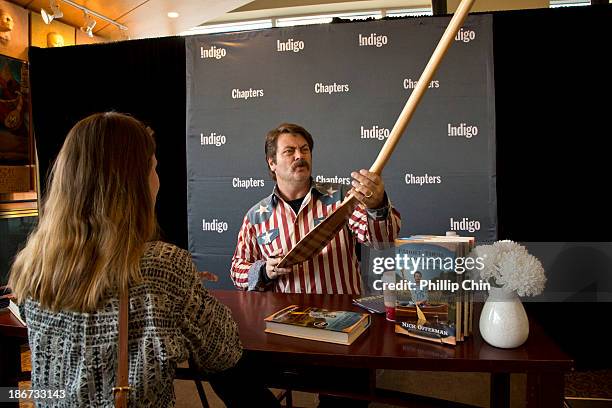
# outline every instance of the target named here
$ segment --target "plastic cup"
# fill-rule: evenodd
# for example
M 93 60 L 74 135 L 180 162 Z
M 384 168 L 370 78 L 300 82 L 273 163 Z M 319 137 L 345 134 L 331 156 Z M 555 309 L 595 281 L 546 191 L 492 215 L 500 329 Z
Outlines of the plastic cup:
M 385 307 L 386 315 L 386 320 L 394 322 L 395 320 L 396 293 L 397 292 L 388 288 L 388 283 L 395 283 L 395 271 L 388 271 L 382 274 L 383 290 L 383 298 Z
M 385 305 L 386 316 L 386 320 L 393 322 L 395 322 L 395 306 L 389 306 Z

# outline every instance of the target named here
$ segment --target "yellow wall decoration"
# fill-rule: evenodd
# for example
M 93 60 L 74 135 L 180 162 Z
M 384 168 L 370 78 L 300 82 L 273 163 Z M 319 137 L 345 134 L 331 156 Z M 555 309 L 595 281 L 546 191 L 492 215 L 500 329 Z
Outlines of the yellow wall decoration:
M 31 46 L 35 46 L 45 48 L 56 46 L 60 46 L 75 45 L 75 28 L 55 20 L 50 23 L 52 24 L 45 24 L 40 14 L 32 12 L 31 15 Z
M 0 0 L 0 55 L 3 55 L 22 60 L 27 60 L 28 34 L 28 10 L 4 0 Z

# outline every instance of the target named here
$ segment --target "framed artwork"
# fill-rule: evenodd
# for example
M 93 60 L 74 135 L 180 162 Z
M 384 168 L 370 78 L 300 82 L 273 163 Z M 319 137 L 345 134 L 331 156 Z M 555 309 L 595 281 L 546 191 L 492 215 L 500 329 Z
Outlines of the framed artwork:
M 17 166 L 30 164 L 30 96 L 28 80 L 28 66 L 26 62 L 0 55 L 0 165 L 6 165 Z
M 54 20 L 48 25 L 44 23 L 40 14 L 32 12 L 30 17 L 31 39 L 31 46 L 41 47 L 42 48 L 66 46 L 71 45 L 75 45 L 75 28 L 69 25 Z
M 28 34 L 28 10 L 4 0 L 0 0 L 0 54 L 22 60 L 27 60 Z
M 30 149 L 30 121 L 29 115 L 30 109 L 28 67 L 26 62 L 0 55 L 0 165 L 8 165 L 15 166 L 31 164 Z

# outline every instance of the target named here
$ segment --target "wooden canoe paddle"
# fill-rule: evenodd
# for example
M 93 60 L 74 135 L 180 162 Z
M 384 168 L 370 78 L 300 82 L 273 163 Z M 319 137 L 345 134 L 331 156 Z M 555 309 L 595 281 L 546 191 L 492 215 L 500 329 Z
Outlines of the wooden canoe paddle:
M 400 139 L 424 93 L 427 89 L 436 70 L 462 25 L 469 12 L 475 0 L 462 0 L 432 55 L 419 80 L 404 107 L 393 128 L 389 137 L 381 149 L 377 158 L 369 171 L 380 175 Z M 312 258 L 328 244 L 349 218 L 358 202 L 352 194 L 346 197 L 342 204 L 323 221 L 302 238 L 283 258 L 277 266 L 282 267 L 289 267 Z

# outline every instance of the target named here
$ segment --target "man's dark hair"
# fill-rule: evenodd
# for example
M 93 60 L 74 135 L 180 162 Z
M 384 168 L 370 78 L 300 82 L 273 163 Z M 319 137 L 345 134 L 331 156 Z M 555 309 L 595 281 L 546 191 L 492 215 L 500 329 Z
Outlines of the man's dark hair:
M 314 143 L 311 134 L 305 129 L 299 125 L 288 123 L 283 123 L 271 130 L 267 133 L 265 141 L 265 152 L 266 164 L 272 179 L 276 180 L 276 175 L 270 168 L 268 162 L 269 159 L 275 160 L 277 149 L 277 141 L 279 136 L 285 133 L 297 136 L 298 135 L 303 137 L 307 142 L 312 153 Z

